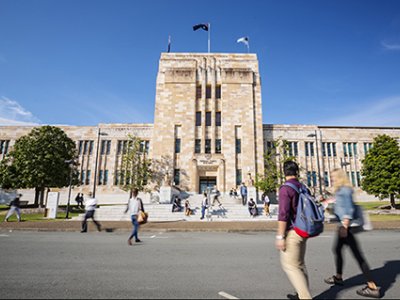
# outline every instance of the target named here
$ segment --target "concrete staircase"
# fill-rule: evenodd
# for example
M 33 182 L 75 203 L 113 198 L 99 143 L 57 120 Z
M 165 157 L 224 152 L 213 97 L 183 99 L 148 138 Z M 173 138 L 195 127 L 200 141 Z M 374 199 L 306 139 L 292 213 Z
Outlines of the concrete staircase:
M 271 204 L 270 209 L 272 217 L 268 217 L 264 215 L 262 204 L 258 204 L 259 215 L 254 218 L 250 216 L 247 206 L 241 204 L 239 199 L 235 199 L 228 196 L 224 196 L 220 199 L 222 206 L 215 205 L 209 209 L 204 220 L 213 221 L 260 221 L 277 220 L 277 204 Z M 193 210 L 193 214 L 189 216 L 185 216 L 184 212 L 172 212 L 172 204 L 156 204 L 144 203 L 144 208 L 149 214 L 149 222 L 183 221 L 200 221 L 201 213 L 201 204 L 203 197 L 202 195 L 192 195 L 189 199 L 191 209 Z M 112 205 L 108 206 L 101 206 L 96 211 L 95 217 L 100 221 L 130 221 L 130 217 L 129 213 L 125 214 L 126 205 Z M 77 217 L 73 218 L 73 220 L 83 220 L 83 213 Z M 183 205 L 185 200 L 181 200 Z

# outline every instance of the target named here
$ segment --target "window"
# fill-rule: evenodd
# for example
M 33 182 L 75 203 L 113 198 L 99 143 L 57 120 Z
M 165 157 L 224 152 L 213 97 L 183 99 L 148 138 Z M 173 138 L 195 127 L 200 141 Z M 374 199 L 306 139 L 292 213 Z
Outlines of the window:
M 122 153 L 123 147 L 123 141 L 119 140 L 117 144 L 117 155 L 120 155 Z
M 196 139 L 195 142 L 195 153 L 201 153 L 201 139 Z
M 314 156 L 314 142 L 305 142 L 305 146 L 306 154 L 307 157 L 312 156 Z
M 196 112 L 196 126 L 201 126 L 201 112 Z
M 205 142 L 205 153 L 211 153 L 211 139 L 206 139 Z
M 81 184 L 85 184 L 85 172 L 83 169 L 80 175 L 80 180 Z
M 175 153 L 180 153 L 181 149 L 181 139 L 177 138 L 179 139 L 175 139 Z
M 217 128 L 218 127 L 222 126 L 221 125 L 221 112 L 216 112 L 215 120 Z
M 148 154 L 149 152 L 149 147 L 150 141 L 145 141 L 145 153 Z
M 298 143 L 296 142 L 287 142 L 286 140 L 286 144 L 288 147 L 288 151 L 290 156 L 298 156 Z
M 268 154 L 274 153 L 273 152 L 273 151 L 275 148 L 275 144 L 273 142 L 267 141 L 266 145 L 267 153 Z
M 347 157 L 357 156 L 357 143 L 343 143 L 343 148 L 344 156 Z
M 86 155 L 87 154 L 88 146 L 88 141 L 84 141 L 84 143 L 83 154 Z
M 197 111 L 199 112 L 196 112 L 196 126 L 201 126 L 201 111 Z
M 236 185 L 239 186 L 242 182 L 242 170 L 240 169 L 236 169 Z
M 211 126 L 211 112 L 206 112 L 206 126 Z
M 361 179 L 360 172 L 356 172 L 357 180 L 357 185 L 360 186 L 361 186 Z
M 221 152 L 221 139 L 216 139 L 215 149 L 215 153 L 220 154 Z
M 367 155 L 369 151 L 372 147 L 372 143 L 364 143 L 364 154 Z
M 82 154 L 83 146 L 83 141 L 79 141 L 78 151 L 78 155 L 81 155 Z
M 221 85 L 217 85 L 216 88 L 216 99 L 221 99 Z
M 86 185 L 89 185 L 90 183 L 91 171 L 89 170 L 87 170 L 85 182 Z
M 9 142 L 9 140 L 1 140 L 0 143 L 0 154 L 7 154 L 8 150 Z
M 98 185 L 102 185 L 103 181 L 103 170 L 99 170 L 98 183 Z
M 325 187 L 329 187 L 329 177 L 328 172 L 324 172 L 324 183 Z
M 317 184 L 317 179 L 316 172 L 314 171 L 310 172 L 309 170 L 307 173 L 307 184 L 310 188 L 311 186 L 315 187 Z
M 110 171 L 106 170 L 104 172 L 103 184 L 106 185 L 107 185 L 108 181 L 108 172 Z
M 211 98 L 211 85 L 207 85 L 206 88 L 206 98 L 209 99 Z
M 356 182 L 355 173 L 353 170 L 351 173 L 351 177 L 352 185 L 355 186 L 356 186 Z
M 201 85 L 197 85 L 196 88 L 196 99 L 201 99 L 202 95 L 202 87 Z
M 336 143 L 330 143 L 332 142 L 324 143 L 326 142 L 322 143 L 322 155 L 325 157 L 329 157 L 336 156 Z
M 241 152 L 241 139 L 236 139 L 235 148 L 236 148 L 235 151 L 236 149 L 236 154 L 240 154 Z
M 180 183 L 180 169 L 174 169 L 174 183 L 175 185 L 179 185 Z
M 106 155 L 110 154 L 111 142 L 110 140 L 102 140 L 101 143 L 101 153 L 102 155 L 106 154 Z
M 92 155 L 93 151 L 93 146 L 94 142 L 92 141 L 90 141 L 89 144 L 89 155 Z

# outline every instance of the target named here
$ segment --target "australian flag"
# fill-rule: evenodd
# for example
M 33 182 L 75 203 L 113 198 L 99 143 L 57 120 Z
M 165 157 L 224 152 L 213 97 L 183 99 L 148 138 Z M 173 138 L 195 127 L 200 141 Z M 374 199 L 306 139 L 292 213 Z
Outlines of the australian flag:
M 199 29 L 204 29 L 202 30 L 208 31 L 209 29 L 208 24 L 198 24 L 193 26 L 193 30 L 195 31 Z

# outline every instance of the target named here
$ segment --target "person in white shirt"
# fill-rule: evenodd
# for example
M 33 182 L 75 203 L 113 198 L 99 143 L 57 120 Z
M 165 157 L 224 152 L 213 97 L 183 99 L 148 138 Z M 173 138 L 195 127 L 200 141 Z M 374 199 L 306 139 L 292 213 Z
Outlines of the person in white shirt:
M 132 238 L 135 237 L 135 242 L 138 243 L 142 241 L 138 238 L 139 224 L 137 219 L 140 211 L 144 211 L 143 204 L 142 200 L 138 197 L 138 189 L 134 188 L 131 193 L 131 197 L 128 201 L 127 207 L 125 211 L 125 213 L 130 212 L 133 229 L 131 234 L 128 239 L 128 245 L 132 245 Z
M 87 200 L 85 202 L 85 211 L 86 211 L 83 222 L 82 223 L 82 228 L 81 233 L 83 233 L 87 232 L 87 221 L 90 217 L 91 218 L 97 227 L 98 231 L 101 231 L 101 224 L 97 221 L 95 220 L 94 216 L 97 205 L 97 201 L 96 198 L 94 198 L 92 193 L 90 192 L 89 192 Z
M 207 207 L 208 209 L 209 204 L 208 197 L 206 192 L 203 193 L 204 197 L 202 202 L 201 209 L 202 215 L 200 219 L 204 219 L 205 214 Z

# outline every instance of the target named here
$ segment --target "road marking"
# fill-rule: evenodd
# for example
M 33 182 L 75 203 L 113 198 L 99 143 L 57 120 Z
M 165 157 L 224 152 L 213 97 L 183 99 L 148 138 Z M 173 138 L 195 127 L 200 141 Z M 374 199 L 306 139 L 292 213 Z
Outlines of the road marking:
M 151 239 L 156 237 L 156 235 L 154 235 L 150 237 Z
M 218 293 L 219 295 L 227 299 L 240 299 L 236 297 L 229 294 L 225 292 L 222 291 Z
M 9 235 L 5 234 L 0 234 L 0 237 L 9 237 Z

